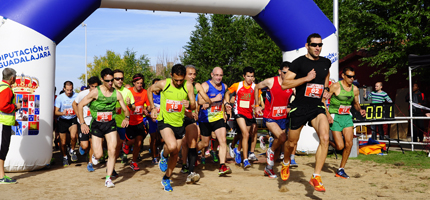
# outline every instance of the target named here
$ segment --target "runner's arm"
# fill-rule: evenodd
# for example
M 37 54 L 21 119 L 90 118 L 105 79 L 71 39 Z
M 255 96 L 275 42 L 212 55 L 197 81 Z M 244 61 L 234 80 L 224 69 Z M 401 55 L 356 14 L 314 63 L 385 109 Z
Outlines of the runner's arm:
M 150 111 L 152 111 L 155 107 L 153 99 L 153 92 L 158 92 L 162 90 L 165 86 L 166 82 L 166 80 L 161 80 L 152 85 L 148 88 L 147 93 L 148 100 L 150 104 Z
M 125 117 L 121 124 L 121 125 L 123 128 L 128 127 L 129 124 L 130 114 L 124 101 L 121 93 L 117 90 L 116 89 L 117 95 L 117 100 L 119 103 L 121 107 L 121 108 L 124 112 Z
M 195 110 L 196 108 L 196 103 L 194 94 L 195 93 L 191 91 L 193 91 L 193 87 L 191 83 L 189 82 L 188 81 L 186 86 L 188 90 L 189 106 L 187 109 L 191 110 Z M 207 95 L 206 96 L 208 99 Z M 196 88 L 197 90 L 197 87 Z
M 62 116 L 63 114 L 63 112 L 60 112 L 58 107 L 54 107 L 55 110 L 54 111 L 55 115 L 58 116 Z
M 308 74 L 306 77 L 298 78 L 300 79 L 295 79 L 296 75 L 294 72 L 290 71 L 288 71 L 282 83 L 281 87 L 283 90 L 287 89 L 294 88 L 307 82 L 311 81 L 316 77 L 316 73 L 314 69 L 312 69 Z
M 74 111 L 78 118 L 79 119 L 80 119 L 79 116 L 78 107 L 78 103 L 77 105 L 76 101 L 73 101 L 72 103 L 72 107 Z
M 195 86 L 198 92 L 205 102 L 211 104 L 212 102 L 211 100 L 207 95 L 204 89 L 201 84 L 197 83 L 196 82 Z

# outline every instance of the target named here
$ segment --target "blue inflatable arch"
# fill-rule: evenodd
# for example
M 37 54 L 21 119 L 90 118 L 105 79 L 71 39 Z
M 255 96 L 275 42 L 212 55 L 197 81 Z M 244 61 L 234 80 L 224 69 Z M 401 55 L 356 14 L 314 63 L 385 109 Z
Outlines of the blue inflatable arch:
M 14 68 L 20 76 L 14 88 L 19 98 L 28 99 L 28 105 L 20 111 L 17 118 L 21 125 L 13 128 L 13 134 L 9 153 L 5 163 L 5 170 L 10 171 L 29 171 L 43 167 L 50 162 L 52 151 L 53 106 L 55 66 L 55 47 L 72 31 L 94 12 L 99 8 L 111 8 L 185 12 L 244 15 L 250 15 L 262 27 L 283 52 L 283 60 L 291 61 L 300 56 L 306 54 L 305 44 L 307 36 L 313 33 L 319 33 L 322 37 L 325 44 L 321 55 L 332 60 L 331 75 L 336 79 L 338 67 L 338 45 L 335 27 L 312 0 L 178 0 L 37 0 L 2 0 L 0 6 L 0 70 L 9 67 Z

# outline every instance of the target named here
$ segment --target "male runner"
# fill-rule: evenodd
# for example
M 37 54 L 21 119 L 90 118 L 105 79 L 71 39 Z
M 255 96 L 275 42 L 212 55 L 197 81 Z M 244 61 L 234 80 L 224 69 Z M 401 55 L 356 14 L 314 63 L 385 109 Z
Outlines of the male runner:
M 230 101 L 230 94 L 236 93 L 235 103 L 234 110 L 235 119 L 240 129 L 241 133 L 241 144 L 235 151 L 235 158 L 236 164 L 240 164 L 241 162 L 240 148 L 243 147 L 243 159 L 243 167 L 246 168 L 252 167 L 248 159 L 248 153 L 249 147 L 248 142 L 249 138 L 253 138 L 254 136 L 249 134 L 253 132 L 251 132 L 251 125 L 254 123 L 253 108 L 255 102 L 254 97 L 254 90 L 255 84 L 253 83 L 254 77 L 254 69 L 251 67 L 245 67 L 243 70 L 243 75 L 244 81 L 236 83 L 229 87 L 226 93 L 224 98 L 224 102 L 228 110 L 232 107 L 228 104 Z M 259 91 L 260 96 L 262 91 Z
M 150 144 L 150 148 L 152 155 L 152 164 L 157 164 L 158 166 L 159 155 L 158 148 L 157 150 L 158 145 L 156 145 L 161 143 L 161 136 L 158 130 L 158 122 L 156 119 L 152 119 L 151 116 L 147 116 L 148 126 L 149 124 Z M 154 105 L 157 111 L 152 111 L 159 113 L 160 107 L 160 96 L 159 92 L 153 92 L 152 94 Z M 152 81 L 153 86 L 156 82 L 160 81 L 161 80 L 157 78 Z
M 211 137 L 211 133 L 214 132 L 219 143 L 220 147 L 219 151 L 219 155 L 220 165 L 218 174 L 223 175 L 228 174 L 232 172 L 230 168 L 225 165 L 226 160 L 227 148 L 226 137 L 225 118 L 226 118 L 223 104 L 224 96 L 227 86 L 222 82 L 223 74 L 223 70 L 219 67 L 215 67 L 211 73 L 211 79 L 203 83 L 202 84 L 203 90 L 209 97 L 213 104 L 205 103 L 200 110 L 198 119 L 201 132 L 202 140 L 198 143 L 199 149 L 203 149 L 208 146 L 209 141 Z
M 336 177 L 340 177 L 348 180 L 349 176 L 345 173 L 344 169 L 352 148 L 353 144 L 353 122 L 351 112 L 350 114 L 351 105 L 353 105 L 355 109 L 360 111 L 360 114 L 364 117 L 366 114 L 365 110 L 361 109 L 359 102 L 359 89 L 352 84 L 355 77 L 355 73 L 353 68 L 349 67 L 345 67 L 343 70 L 342 77 L 344 79 L 331 85 L 329 89 L 329 95 L 331 95 L 330 105 L 328 109 L 326 109 L 327 116 L 335 143 L 334 147 L 338 150 L 343 150 L 341 164 L 340 162 L 340 167 L 336 172 Z
M 144 76 L 139 73 L 134 75 L 132 81 L 133 87 L 129 88 L 135 100 L 135 110 L 131 112 L 130 123 L 126 130 L 127 146 L 134 144 L 132 162 L 130 163 L 130 167 L 134 172 L 139 170 L 138 164 L 136 162 L 139 155 L 142 142 L 146 136 L 147 132 L 146 127 L 144 121 L 144 116 L 148 115 L 148 109 L 150 104 L 147 97 L 147 91 L 144 87 Z
M 73 91 L 73 83 L 70 81 L 65 81 L 63 90 L 66 91 L 57 97 L 55 101 L 55 115 L 60 116 L 57 125 L 57 129 L 60 134 L 60 141 L 61 139 L 60 147 L 62 152 L 63 158 L 63 166 L 65 167 L 69 165 L 67 155 L 66 153 L 67 151 L 66 143 L 67 139 L 67 134 L 70 134 L 71 144 L 69 152 L 70 158 L 71 156 L 71 161 L 76 162 L 77 158 L 76 152 L 74 150 L 77 140 L 77 117 L 73 109 L 72 104 L 78 94 Z
M 180 64 L 175 64 L 171 70 L 171 78 L 159 81 L 150 87 L 148 89 L 148 95 L 151 111 L 151 117 L 154 119 L 158 118 L 158 128 L 165 143 L 164 147 L 160 154 L 159 168 L 162 172 L 166 172 L 161 182 L 165 191 L 171 192 L 173 190 L 170 184 L 170 178 L 177 161 L 177 159 L 182 140 L 185 134 L 185 127 L 183 126 L 183 122 L 185 109 L 194 110 L 196 106 L 195 103 L 195 97 L 193 92 L 193 85 L 185 79 L 186 70 L 184 66 Z M 160 101 L 160 114 L 157 113 L 152 96 L 152 92 L 156 92 L 160 91 L 161 98 Z M 195 176 L 192 181 L 198 181 L 199 177 Z
M 320 143 L 316 155 L 316 160 L 314 172 L 309 183 L 318 191 L 326 191 L 322 183 L 320 173 L 326 158 L 328 149 L 329 131 L 329 126 L 325 112 L 325 108 L 322 97 L 325 89 L 328 87 L 329 79 L 329 69 L 332 63 L 329 59 L 319 56 L 323 45 L 320 34 L 315 33 L 308 36 L 305 46 L 307 49 L 307 54 L 296 59 L 292 62 L 290 67 L 282 84 L 282 89 L 296 88 L 296 95 L 295 99 L 291 104 L 291 109 L 289 113 L 290 121 L 290 129 L 287 141 L 284 146 L 284 159 L 282 163 L 281 177 L 285 182 L 289 177 L 290 155 L 297 143 L 303 126 L 307 123 L 314 128 L 319 137 Z
M 80 125 L 78 107 L 79 102 L 93 90 L 98 86 L 102 84 L 99 78 L 95 76 L 94 76 L 88 79 L 88 89 L 85 90 L 80 92 L 75 99 L 72 104 L 73 109 L 77 115 L 78 117 L 78 122 Z M 91 139 L 91 135 L 89 134 L 82 133 L 82 132 L 79 125 L 78 128 L 79 137 L 80 145 L 80 151 L 81 155 L 84 155 L 89 149 L 89 156 L 93 156 L 93 151 L 91 147 L 90 148 Z M 91 119 L 92 119 L 90 111 L 88 105 L 85 105 L 83 109 L 84 109 L 83 114 L 84 114 L 83 118 L 84 118 L 86 124 L 91 124 Z M 87 165 L 87 169 L 90 173 L 94 171 L 93 164 L 95 165 L 98 163 L 93 163 L 92 160 L 94 160 L 90 157 L 89 161 Z
M 135 100 L 130 90 L 124 87 L 124 73 L 121 69 L 117 69 L 113 71 L 114 75 L 114 78 L 113 85 L 117 91 L 119 91 L 122 95 L 123 99 L 127 106 L 130 110 L 134 110 L 135 108 Z M 121 150 L 126 139 L 126 128 L 121 127 L 121 123 L 124 119 L 125 117 L 124 113 L 121 112 L 121 107 L 119 103 L 117 101 L 116 108 L 116 116 L 115 120 L 117 124 L 118 139 L 117 142 L 116 159 L 120 156 Z M 126 153 L 121 155 L 121 160 L 122 164 L 127 162 L 127 157 Z M 118 176 L 115 170 L 114 171 L 114 177 Z
M 115 120 L 116 108 L 115 106 L 118 101 L 125 114 L 125 117 L 120 125 L 124 128 L 128 126 L 130 117 L 129 112 L 125 104 L 121 93 L 113 87 L 113 70 L 106 68 L 101 71 L 101 77 L 103 84 L 90 92 L 78 105 L 79 119 L 82 133 L 87 134 L 91 132 L 92 138 L 92 146 L 95 158 L 100 159 L 103 155 L 103 148 L 102 146 L 103 138 L 105 138 L 107 145 L 109 158 L 107 164 L 107 174 L 105 182 L 105 186 L 109 188 L 116 186 L 111 182 L 111 177 L 113 173 L 116 158 L 115 155 L 118 134 Z M 84 120 L 83 107 L 90 103 L 90 110 L 92 118 L 92 121 L 90 125 L 91 129 L 87 125 Z
M 287 138 L 287 121 L 288 123 L 287 115 L 289 111 L 288 104 L 293 93 L 293 89 L 288 89 L 284 90 L 280 87 L 288 71 L 290 63 L 288 62 L 283 62 L 280 67 L 278 71 L 279 75 L 265 80 L 256 85 L 254 93 L 255 99 L 258 99 L 258 90 L 268 87 L 266 94 L 265 108 L 263 113 L 261 106 L 256 106 L 255 111 L 258 114 L 263 114 L 263 123 L 265 123 L 267 127 L 274 137 L 274 141 L 271 147 L 268 148 L 266 153 L 267 159 L 267 165 L 264 170 L 265 175 L 266 175 L 270 178 L 277 178 L 277 177 L 273 170 L 274 163 L 275 157 L 277 158 L 279 154 L 278 148 L 282 146 L 285 142 Z

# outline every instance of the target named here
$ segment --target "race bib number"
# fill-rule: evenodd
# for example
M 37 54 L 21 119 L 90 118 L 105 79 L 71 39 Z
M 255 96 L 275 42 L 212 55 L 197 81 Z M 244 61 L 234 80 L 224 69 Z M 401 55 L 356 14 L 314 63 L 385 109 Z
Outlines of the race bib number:
M 67 108 L 69 109 L 65 109 L 66 113 L 67 116 L 71 116 L 75 115 L 75 113 L 73 109 L 74 108 Z
M 100 122 L 108 122 L 112 120 L 112 112 L 97 112 L 97 121 Z
M 88 110 L 84 110 L 84 118 L 87 117 L 91 116 L 91 113 L 89 109 Z
M 143 113 L 143 106 L 136 106 L 134 111 L 133 115 L 142 115 Z
M 219 112 L 222 110 L 222 102 L 218 102 L 216 103 L 212 103 L 210 108 L 210 112 L 212 113 Z
M 244 108 L 250 108 L 250 101 L 247 101 L 241 100 L 239 104 L 239 107 Z
M 279 117 L 284 116 L 288 113 L 286 113 L 287 109 L 287 106 L 276 106 L 278 107 L 273 107 L 272 116 L 275 117 Z
M 350 112 L 351 106 L 346 106 L 340 105 L 338 112 L 338 114 L 350 114 Z
M 321 84 L 307 83 L 305 93 L 304 95 L 307 97 L 317 98 L 321 98 L 324 89 L 324 85 Z
M 168 98 L 166 101 L 166 108 L 167 112 L 173 113 L 174 112 L 181 112 L 182 110 L 182 105 L 181 101 L 169 100 Z

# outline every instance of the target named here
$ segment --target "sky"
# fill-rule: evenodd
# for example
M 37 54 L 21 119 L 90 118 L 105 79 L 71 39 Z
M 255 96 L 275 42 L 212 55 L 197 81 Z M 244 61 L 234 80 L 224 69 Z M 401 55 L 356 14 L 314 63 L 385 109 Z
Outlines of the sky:
M 191 33 L 195 29 L 197 14 L 193 13 L 186 13 L 172 12 L 131 10 L 102 8 L 97 10 L 83 22 L 87 25 L 87 63 L 92 63 L 95 56 L 100 57 L 106 55 L 107 49 L 123 55 L 127 48 L 136 52 L 138 56 L 145 54 L 150 60 L 151 66 L 155 66 L 157 62 L 157 58 L 163 57 L 175 57 L 183 52 L 183 48 L 189 40 Z M 56 60 L 55 83 L 57 90 L 56 95 L 61 91 L 64 81 L 71 80 L 74 84 L 74 88 L 80 88 L 82 85 L 78 77 L 85 73 L 85 28 L 79 25 L 56 47 Z

